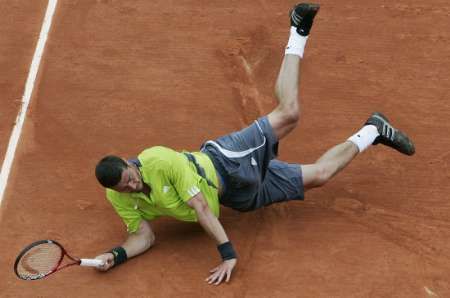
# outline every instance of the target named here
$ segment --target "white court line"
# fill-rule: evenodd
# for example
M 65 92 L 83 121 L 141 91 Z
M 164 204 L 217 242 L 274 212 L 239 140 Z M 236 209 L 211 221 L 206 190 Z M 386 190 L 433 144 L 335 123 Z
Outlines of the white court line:
M 26 114 L 28 108 L 41 60 L 51 25 L 53 16 L 57 5 L 57 0 L 49 0 L 46 12 L 38 41 L 30 68 L 20 109 L 13 128 L 0 174 L 0 204 L 1 204 L 11 168 L 14 158 L 15 153 L 21 133 Z

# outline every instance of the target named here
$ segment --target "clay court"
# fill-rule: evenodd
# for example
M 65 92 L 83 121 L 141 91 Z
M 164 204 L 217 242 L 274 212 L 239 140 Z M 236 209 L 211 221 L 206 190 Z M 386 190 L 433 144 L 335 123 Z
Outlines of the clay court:
M 223 207 L 221 220 L 240 257 L 230 284 L 211 286 L 204 281 L 210 269 L 221 261 L 214 244 L 198 224 L 179 222 L 167 217 L 151 223 L 157 242 L 151 250 L 106 273 L 79 267 L 61 271 L 44 280 L 30 282 L 19 280 L 13 273 L 14 258 L 25 245 L 40 239 L 56 239 L 75 255 L 91 258 L 120 244 L 126 237 L 125 227 L 105 198 L 104 191 L 95 179 L 94 170 L 97 161 L 107 153 L 132 158 L 145 148 L 157 145 L 196 151 L 203 142 L 239 129 L 272 110 L 276 103 L 273 90 L 289 33 L 288 11 L 295 1 L 170 1 L 60 0 L 57 6 L 1 206 L 0 225 L 0 288 L 2 297 L 450 297 L 450 103 L 450 31 L 450 3 L 445 0 L 417 1 L 323 0 L 302 61 L 300 91 L 301 123 L 280 145 L 280 158 L 289 162 L 312 163 L 328 148 L 345 140 L 359 128 L 373 111 L 382 111 L 414 140 L 417 154 L 409 158 L 381 145 L 360 154 L 348 168 L 323 188 L 307 192 L 305 201 L 274 205 L 251 213 L 240 213 Z M 0 156 L 3 161 L 15 119 L 20 109 L 25 83 L 48 4 L 47 0 L 9 0 L 0 2 Z

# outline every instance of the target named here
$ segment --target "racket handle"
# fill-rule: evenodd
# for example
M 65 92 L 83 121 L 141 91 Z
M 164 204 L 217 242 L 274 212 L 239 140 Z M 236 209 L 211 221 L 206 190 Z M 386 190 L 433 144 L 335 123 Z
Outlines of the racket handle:
M 101 260 L 97 259 L 81 259 L 81 261 L 80 266 L 97 267 L 98 267 L 104 264 L 105 263 Z

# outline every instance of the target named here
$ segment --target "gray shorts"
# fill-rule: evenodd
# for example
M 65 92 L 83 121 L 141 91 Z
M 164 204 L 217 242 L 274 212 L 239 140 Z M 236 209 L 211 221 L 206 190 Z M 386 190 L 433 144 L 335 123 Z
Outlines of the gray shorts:
M 240 131 L 229 134 L 212 141 L 208 141 L 203 144 L 201 150 L 210 157 L 219 174 L 224 185 L 223 194 L 220 198 L 220 204 L 241 211 L 249 211 L 278 202 L 304 199 L 304 191 L 301 168 L 299 164 L 292 164 L 273 159 L 277 156 L 278 146 L 278 141 L 270 124 L 267 117 L 262 117 L 249 126 Z

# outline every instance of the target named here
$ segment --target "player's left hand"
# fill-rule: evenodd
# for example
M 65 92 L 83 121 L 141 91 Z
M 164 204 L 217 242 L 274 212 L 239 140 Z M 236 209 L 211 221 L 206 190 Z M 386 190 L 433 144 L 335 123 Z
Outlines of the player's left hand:
M 204 281 L 206 281 L 210 284 L 219 285 L 226 276 L 225 282 L 229 282 L 229 279 L 230 281 L 232 271 L 235 266 L 237 262 L 237 259 L 231 259 L 229 260 L 223 261 L 220 265 L 211 270 L 210 273 L 213 273 Z

